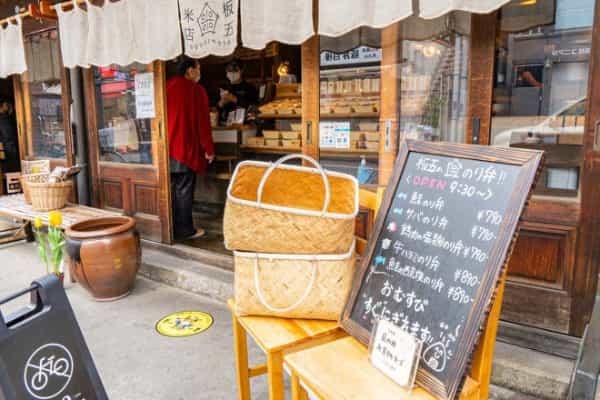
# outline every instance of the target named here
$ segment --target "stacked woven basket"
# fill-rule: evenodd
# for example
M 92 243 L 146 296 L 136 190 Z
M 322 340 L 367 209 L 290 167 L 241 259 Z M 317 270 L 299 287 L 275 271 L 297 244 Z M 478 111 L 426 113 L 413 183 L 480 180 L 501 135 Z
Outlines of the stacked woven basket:
M 238 315 L 266 315 L 282 317 L 338 320 L 350 290 L 355 268 L 354 235 L 355 218 L 358 212 L 358 184 L 355 178 L 349 175 L 326 171 L 313 159 L 304 155 L 297 154 L 284 157 L 274 164 L 251 161 L 242 162 L 237 167 L 228 189 L 224 220 L 225 246 L 234 251 L 236 311 Z M 287 160 L 301 158 L 313 164 L 315 168 L 283 165 Z
M 73 184 L 71 180 L 63 181 L 50 181 L 50 164 L 48 160 L 37 160 L 35 161 L 22 161 L 22 174 L 20 179 L 25 201 L 30 204 L 35 211 L 50 211 L 63 208 L 65 205 L 72 190 Z

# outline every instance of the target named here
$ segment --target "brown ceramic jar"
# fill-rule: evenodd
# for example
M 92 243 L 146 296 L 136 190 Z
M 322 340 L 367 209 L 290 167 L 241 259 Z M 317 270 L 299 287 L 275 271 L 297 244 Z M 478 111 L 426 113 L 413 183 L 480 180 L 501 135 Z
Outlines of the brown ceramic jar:
M 71 274 L 83 287 L 89 291 L 96 300 L 103 301 L 117 300 L 128 295 L 132 289 L 141 263 L 141 249 L 139 235 L 135 228 L 135 219 L 128 217 L 109 217 L 87 220 L 73 225 L 66 230 L 66 248 L 69 259 L 69 266 Z

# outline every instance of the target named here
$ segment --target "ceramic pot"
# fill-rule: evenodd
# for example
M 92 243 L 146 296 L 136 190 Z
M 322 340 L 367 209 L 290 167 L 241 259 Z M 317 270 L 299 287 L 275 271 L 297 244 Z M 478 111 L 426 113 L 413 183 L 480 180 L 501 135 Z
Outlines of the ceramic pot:
M 141 258 L 141 251 L 139 235 L 135 228 L 135 219 L 128 217 L 108 217 L 88 220 L 73 225 L 66 230 L 66 247 L 69 258 L 69 265 L 71 276 L 75 277 L 76 281 L 89 291 L 96 300 L 103 301 L 117 300 L 128 295 L 132 289 L 140 266 Z

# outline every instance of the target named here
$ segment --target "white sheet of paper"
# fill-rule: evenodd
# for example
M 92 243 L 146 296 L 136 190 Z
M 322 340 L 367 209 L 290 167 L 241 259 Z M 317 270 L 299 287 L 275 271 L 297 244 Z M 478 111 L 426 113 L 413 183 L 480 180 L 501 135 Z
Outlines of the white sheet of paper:
M 370 361 L 374 366 L 401 386 L 406 389 L 411 391 L 414 383 L 422 346 L 421 342 L 408 333 L 389 321 L 380 320 L 374 329 L 374 333 L 370 348 Z
M 155 111 L 154 82 L 154 78 L 153 73 L 140 73 L 135 75 L 135 90 L 136 112 L 136 119 L 154 118 L 156 114 Z

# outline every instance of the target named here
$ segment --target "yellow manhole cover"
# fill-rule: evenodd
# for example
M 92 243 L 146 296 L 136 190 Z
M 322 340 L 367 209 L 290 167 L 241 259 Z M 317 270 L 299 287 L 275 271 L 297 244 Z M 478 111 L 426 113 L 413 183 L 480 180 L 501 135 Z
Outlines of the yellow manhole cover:
M 157 332 L 164 336 L 175 337 L 185 337 L 194 335 L 206 331 L 213 323 L 213 317 L 207 313 L 196 311 L 180 311 L 166 316 L 157 322 L 156 327 Z

